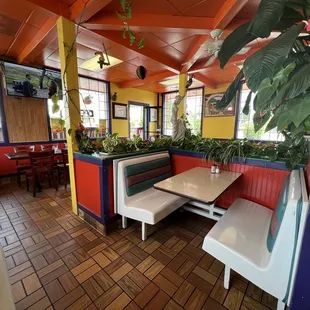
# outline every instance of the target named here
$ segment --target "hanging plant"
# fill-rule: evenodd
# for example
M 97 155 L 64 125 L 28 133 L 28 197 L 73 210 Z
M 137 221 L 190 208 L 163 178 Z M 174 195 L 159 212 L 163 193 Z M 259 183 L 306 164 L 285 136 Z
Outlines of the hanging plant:
M 124 0 L 120 0 L 120 3 L 123 11 L 121 12 L 116 11 L 117 16 L 120 18 L 124 25 L 125 26 L 123 30 L 123 39 L 127 39 L 128 36 L 130 47 L 134 44 L 136 44 L 139 49 L 143 48 L 145 44 L 145 41 L 143 37 L 137 44 L 136 39 L 136 35 L 131 30 L 128 21 L 132 16 L 132 7 L 133 3 L 132 1 Z

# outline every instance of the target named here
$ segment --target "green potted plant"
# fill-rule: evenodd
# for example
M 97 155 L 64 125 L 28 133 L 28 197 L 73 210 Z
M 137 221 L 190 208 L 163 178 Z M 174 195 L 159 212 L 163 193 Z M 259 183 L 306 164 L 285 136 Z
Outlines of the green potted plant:
M 274 1 L 262 0 L 252 20 L 242 25 L 236 29 L 225 39 L 218 56 L 222 69 L 226 65 L 229 59 L 249 43 L 259 38 L 268 38 L 273 30 L 279 30 L 283 32 L 268 44 L 246 59 L 242 69 L 226 92 L 222 100 L 218 103 L 217 108 L 225 108 L 234 98 L 239 90 L 241 81 L 245 79 L 247 85 L 251 91 L 245 105 L 243 113 L 248 115 L 250 102 L 254 97 L 254 128 L 256 132 L 266 125 L 266 131 L 275 128 L 285 136 L 286 140 L 296 146 L 296 142 L 303 144 L 303 136 L 310 128 L 310 35 L 306 35 L 310 30 L 308 21 L 310 14 L 310 1 L 292 0 L 280 0 Z

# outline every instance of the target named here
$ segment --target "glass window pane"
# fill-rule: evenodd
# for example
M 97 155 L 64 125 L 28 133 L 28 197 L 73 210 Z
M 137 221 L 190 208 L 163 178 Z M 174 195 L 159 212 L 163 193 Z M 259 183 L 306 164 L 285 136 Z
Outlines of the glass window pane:
M 246 100 L 250 92 L 247 88 L 245 84 L 241 92 L 240 91 L 238 110 L 238 118 L 236 138 L 241 139 L 246 138 L 250 140 L 269 141 L 283 141 L 284 139 L 283 135 L 277 132 L 276 128 L 273 129 L 265 133 L 265 129 L 268 123 L 261 129 L 256 133 L 254 129 L 254 124 L 253 120 L 255 112 L 253 106 L 255 96 L 253 94 L 250 102 L 249 113 L 250 114 L 246 115 L 242 112 L 246 102 Z

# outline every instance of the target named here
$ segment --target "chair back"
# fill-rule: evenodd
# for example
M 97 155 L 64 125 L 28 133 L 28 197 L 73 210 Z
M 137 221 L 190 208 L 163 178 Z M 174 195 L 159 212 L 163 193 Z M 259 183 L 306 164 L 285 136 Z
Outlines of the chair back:
M 29 156 L 31 164 L 33 170 L 36 171 L 41 168 L 52 169 L 53 169 L 54 163 L 54 152 L 53 150 L 48 150 L 50 151 L 29 152 Z
M 47 145 L 41 145 L 41 150 L 44 151 L 52 150 L 54 151 L 58 149 L 58 144 L 51 144 Z
M 69 163 L 68 156 L 68 150 L 66 148 L 62 148 L 64 149 L 61 149 L 62 154 L 62 158 L 64 165 L 67 165 Z
M 31 152 L 35 150 L 35 146 L 34 145 L 32 146 L 27 145 L 25 146 L 15 146 L 13 147 L 14 153 L 26 153 Z

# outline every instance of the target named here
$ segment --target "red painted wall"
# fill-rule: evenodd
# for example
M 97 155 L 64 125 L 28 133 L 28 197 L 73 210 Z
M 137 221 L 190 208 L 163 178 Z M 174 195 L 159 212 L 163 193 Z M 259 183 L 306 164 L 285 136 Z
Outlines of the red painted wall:
M 74 159 L 75 172 L 75 176 L 77 199 L 78 203 L 85 207 L 94 214 L 100 217 L 101 216 L 100 201 L 100 167 L 96 165 L 78 160 Z
M 110 216 L 114 216 L 115 215 L 114 208 L 114 187 L 113 170 L 113 166 L 112 163 L 109 167 L 108 165 L 108 169 L 109 187 L 109 214 Z
M 237 198 L 245 198 L 263 205 L 271 209 L 275 208 L 277 199 L 281 188 L 285 178 L 289 173 L 288 171 L 265 168 L 236 164 L 230 164 L 226 167 L 222 165 L 221 170 L 227 170 L 237 172 L 241 172 L 242 176 L 221 196 L 217 202 L 217 205 L 224 208 L 228 208 Z M 196 167 L 211 167 L 212 163 L 211 161 L 204 161 L 200 158 L 196 158 L 178 155 L 172 155 L 172 162 L 173 174 L 178 174 L 193 168 Z M 308 171 L 310 172 L 310 164 Z M 310 173 L 309 174 L 309 181 L 310 179 Z
M 0 175 L 4 175 L 16 173 L 16 161 L 14 160 L 10 160 L 4 155 L 7 153 L 14 153 L 13 146 L 0 146 Z M 37 150 L 37 151 L 41 149 L 40 145 L 55 144 L 58 142 L 50 142 L 48 143 L 44 143 L 36 145 L 35 146 L 35 150 Z M 64 147 L 64 143 L 58 143 L 60 149 Z M 61 160 L 61 155 L 57 155 L 56 158 L 57 159 Z M 34 145 L 30 143 L 30 144 L 27 143 L 22 145 Z

